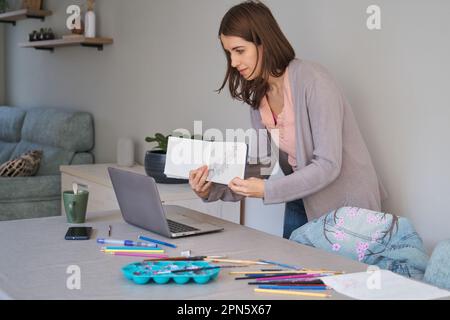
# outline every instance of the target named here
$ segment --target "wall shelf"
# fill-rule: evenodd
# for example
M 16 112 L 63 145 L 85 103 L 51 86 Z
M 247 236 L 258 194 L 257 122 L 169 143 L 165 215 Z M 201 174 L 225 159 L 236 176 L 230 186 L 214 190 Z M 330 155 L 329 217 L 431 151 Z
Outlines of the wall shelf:
M 22 9 L 20 10 L 11 11 L 4 13 L 0 14 L 0 23 L 9 23 L 15 26 L 17 21 L 27 19 L 39 19 L 43 21 L 45 20 L 45 17 L 52 15 L 52 11 L 46 10 L 38 10 Z
M 79 37 L 81 38 L 69 39 L 57 39 L 53 40 L 37 41 L 22 43 L 19 44 L 19 47 L 28 48 L 34 48 L 38 50 L 47 50 L 53 52 L 55 48 L 72 46 L 76 46 L 78 45 L 88 47 L 96 47 L 99 51 L 103 50 L 103 46 L 114 43 L 112 38 L 93 38 Z

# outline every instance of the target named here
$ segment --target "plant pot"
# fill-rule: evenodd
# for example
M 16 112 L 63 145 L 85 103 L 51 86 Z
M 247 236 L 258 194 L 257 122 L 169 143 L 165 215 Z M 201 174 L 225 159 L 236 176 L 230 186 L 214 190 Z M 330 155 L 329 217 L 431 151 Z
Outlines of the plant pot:
M 166 152 L 157 150 L 159 151 L 147 151 L 145 155 L 145 162 L 144 160 L 146 174 L 154 178 L 157 183 L 168 184 L 181 184 L 188 183 L 188 179 L 181 179 L 169 178 L 164 174 L 164 170 L 166 159 Z

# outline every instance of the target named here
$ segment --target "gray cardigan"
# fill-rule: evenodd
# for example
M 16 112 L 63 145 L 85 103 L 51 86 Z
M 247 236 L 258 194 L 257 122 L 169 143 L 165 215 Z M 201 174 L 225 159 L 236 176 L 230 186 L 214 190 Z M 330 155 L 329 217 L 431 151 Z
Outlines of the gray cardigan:
M 286 176 L 277 179 L 265 180 L 265 192 L 263 200 L 265 204 L 283 203 L 298 199 L 303 199 L 309 221 L 342 206 L 353 206 L 377 211 L 381 211 L 381 200 L 387 196 L 378 178 L 349 103 L 332 77 L 325 68 L 316 63 L 295 58 L 290 64 L 288 69 L 296 120 L 296 154 L 297 166 L 294 173 L 287 162 L 287 155 L 280 151 L 279 164 Z M 206 202 L 219 200 L 230 201 L 238 201 L 244 198 L 232 192 L 226 185 L 214 184 Z M 252 124 L 255 129 L 264 129 L 259 110 L 250 109 Z

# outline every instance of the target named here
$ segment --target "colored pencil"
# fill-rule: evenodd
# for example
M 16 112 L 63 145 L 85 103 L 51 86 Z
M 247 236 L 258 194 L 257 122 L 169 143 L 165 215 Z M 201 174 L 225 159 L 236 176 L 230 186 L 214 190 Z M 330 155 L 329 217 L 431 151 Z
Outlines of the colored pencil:
M 285 271 L 282 269 L 261 269 L 260 272 L 266 272 L 281 271 Z
M 331 295 L 322 293 L 303 292 L 299 291 L 289 290 L 279 290 L 267 289 L 263 289 L 255 288 L 254 290 L 255 292 L 264 293 L 280 294 L 291 295 L 295 295 L 313 297 L 321 297 L 326 298 L 331 297 Z
M 307 281 L 294 281 L 278 280 L 275 280 L 271 281 L 262 281 L 252 282 L 248 282 L 248 285 L 259 285 L 263 284 L 278 285 L 308 285 L 312 286 L 317 285 L 324 285 L 324 283 L 323 282 L 319 280 Z
M 235 275 L 242 274 L 248 274 L 246 275 L 255 274 L 255 275 L 262 274 L 275 274 L 273 275 L 282 274 L 316 274 L 321 273 L 319 274 L 326 273 L 338 273 L 334 271 L 310 270 L 297 270 L 299 271 L 291 270 L 281 270 L 279 271 L 248 271 L 230 272 L 230 274 L 237 274 Z
M 148 259 L 144 260 L 145 262 L 149 262 L 166 261 L 200 261 L 204 260 L 204 257 L 200 256 L 198 257 L 170 257 L 164 258 Z
M 143 236 L 139 236 L 138 238 L 145 241 L 154 243 L 174 248 L 178 247 L 176 245 L 159 240 L 150 238 L 148 237 Z
M 101 251 L 110 251 L 127 252 L 144 252 L 151 253 L 158 252 L 156 253 L 164 252 L 164 250 L 162 249 L 144 249 L 146 250 L 138 249 L 112 249 L 102 248 Z
M 101 250 L 99 251 L 106 252 L 121 252 L 138 253 L 164 253 L 164 250 Z
M 108 254 L 135 254 L 140 255 L 144 258 L 160 258 L 167 257 L 168 255 L 164 253 L 152 252 L 132 252 L 114 251 L 102 251 L 103 253 Z
M 147 262 L 156 261 L 199 261 L 204 260 L 207 258 L 213 259 L 214 258 L 227 258 L 224 256 L 199 256 L 185 257 L 182 256 L 178 257 L 170 257 L 162 259 L 153 259 L 143 260 Z
M 120 256 L 137 257 L 142 257 L 146 258 L 155 257 L 155 258 L 162 257 L 166 257 L 167 255 L 154 254 L 136 253 L 115 252 L 108 252 L 105 254 L 108 254 L 116 256 Z
M 262 278 L 267 278 L 265 277 L 272 278 L 276 276 L 278 277 L 285 276 L 293 276 L 298 275 L 300 274 L 285 273 L 281 273 L 279 274 L 244 274 L 243 277 L 247 277 L 251 279 Z M 302 273 L 301 275 L 303 275 Z
M 106 247 L 102 247 L 102 249 L 111 250 L 147 250 L 151 251 L 158 250 L 163 250 L 163 249 L 155 247 L 148 247 L 130 246 L 104 246 Z
M 287 286 L 267 285 L 260 285 L 259 288 L 261 289 L 265 289 L 284 290 L 326 290 L 329 288 L 325 286 Z
M 249 276 L 258 277 L 263 277 L 267 276 L 272 277 L 278 276 L 295 275 L 303 275 L 310 274 L 312 273 L 294 272 L 287 272 L 289 271 L 283 272 L 264 272 L 258 273 L 260 272 L 255 273 L 250 271 L 244 271 L 242 272 L 230 272 L 230 274 L 235 275 Z
M 301 274 L 297 275 L 277 276 L 270 275 L 268 276 L 259 276 L 239 277 L 234 279 L 237 280 L 244 280 L 249 279 L 258 281 L 261 280 L 269 280 L 288 279 L 298 279 L 313 278 L 317 278 L 321 276 L 323 276 L 319 274 Z
M 260 279 L 264 280 L 265 279 L 275 280 L 282 279 L 298 279 L 313 278 L 317 278 L 323 276 L 320 274 L 307 274 L 305 275 L 296 275 L 282 276 L 270 277 L 256 278 L 256 282 L 257 281 Z M 255 279 L 254 277 L 253 279 Z

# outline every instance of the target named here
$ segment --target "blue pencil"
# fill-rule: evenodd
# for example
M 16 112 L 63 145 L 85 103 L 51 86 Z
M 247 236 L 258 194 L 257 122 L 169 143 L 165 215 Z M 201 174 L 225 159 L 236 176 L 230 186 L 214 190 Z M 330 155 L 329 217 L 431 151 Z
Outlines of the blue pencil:
M 325 286 L 287 286 L 267 285 L 260 285 L 259 288 L 262 289 L 266 289 L 293 290 L 327 290 L 327 287 Z
M 174 248 L 178 247 L 176 245 L 165 242 L 158 240 L 150 238 L 143 236 L 139 236 L 139 239 L 142 240 L 155 243 L 162 245 L 168 246 Z

